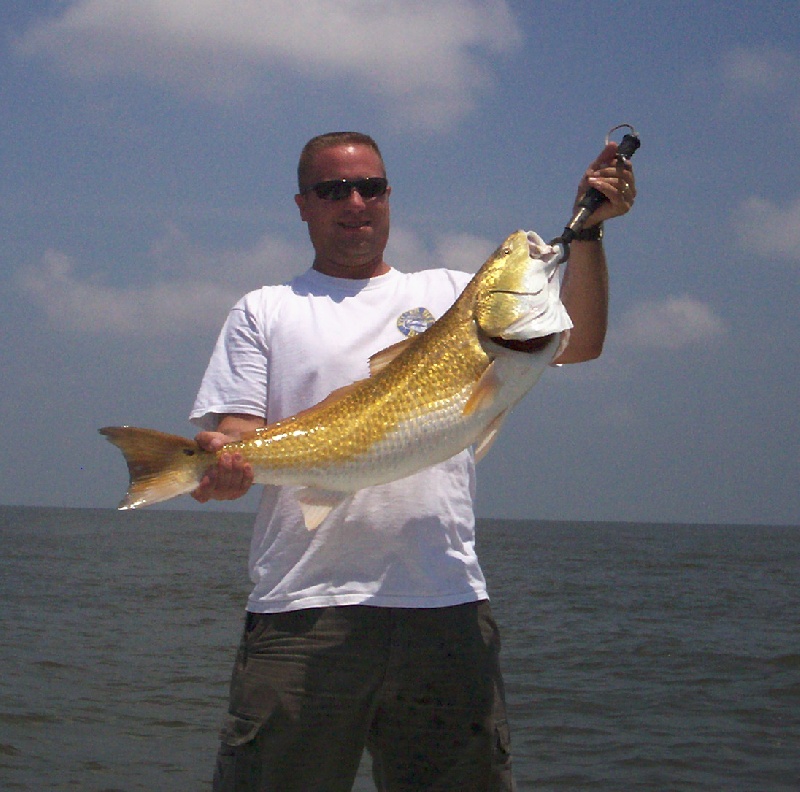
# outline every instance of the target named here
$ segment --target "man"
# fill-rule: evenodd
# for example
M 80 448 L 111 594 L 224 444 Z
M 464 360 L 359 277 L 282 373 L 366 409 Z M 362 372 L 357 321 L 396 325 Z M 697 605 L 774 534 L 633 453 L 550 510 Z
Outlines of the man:
M 334 510 L 316 531 L 308 532 L 289 488 L 265 486 L 251 544 L 250 569 L 254 587 L 231 683 L 229 715 L 223 730 L 214 783 L 216 791 L 334 792 L 351 788 L 365 744 L 373 757 L 373 775 L 379 790 L 513 790 L 497 631 L 474 546 L 474 460 L 469 450 L 400 481 L 363 490 Z M 298 169 L 299 193 L 294 198 L 316 253 L 312 268 L 285 286 L 266 287 L 246 295 L 231 311 L 207 370 L 191 418 L 203 428 L 196 441 L 210 451 L 246 432 L 313 405 L 334 389 L 366 376 L 369 356 L 401 339 L 407 316 L 439 318 L 470 279 L 466 274 L 441 269 L 403 275 L 383 259 L 389 232 L 389 187 L 380 150 L 370 137 L 357 133 L 334 133 L 312 139 L 303 150 Z M 579 362 L 599 356 L 607 327 L 607 274 L 599 223 L 628 211 L 636 194 L 630 163 L 617 161 L 611 142 L 583 176 L 578 195 L 594 185 L 610 199 L 590 217 L 582 239 L 574 242 L 561 294 L 575 326 L 559 363 Z M 239 456 L 224 455 L 206 474 L 193 496 L 199 500 L 240 498 L 252 484 L 253 471 Z

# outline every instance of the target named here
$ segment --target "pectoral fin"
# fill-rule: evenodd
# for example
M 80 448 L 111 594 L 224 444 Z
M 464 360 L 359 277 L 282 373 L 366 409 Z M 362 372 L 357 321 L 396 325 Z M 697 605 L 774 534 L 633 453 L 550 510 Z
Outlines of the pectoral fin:
M 491 422 L 475 445 L 474 455 L 476 463 L 480 461 L 486 454 L 493 444 L 507 415 L 508 410 L 501 413 Z
M 306 528 L 310 531 L 315 530 L 321 524 L 334 508 L 344 501 L 350 494 L 308 487 L 299 489 L 295 495 L 302 512 Z
M 486 369 L 478 380 L 468 400 L 463 409 L 463 415 L 468 416 L 477 410 L 483 408 L 489 408 L 493 404 L 501 384 L 501 382 L 496 373 L 494 361 Z

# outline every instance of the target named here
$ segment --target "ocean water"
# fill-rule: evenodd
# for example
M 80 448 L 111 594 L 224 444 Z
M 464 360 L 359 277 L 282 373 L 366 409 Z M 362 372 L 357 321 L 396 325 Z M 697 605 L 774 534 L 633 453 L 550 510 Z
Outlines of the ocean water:
M 502 635 L 516 777 L 519 790 L 692 790 L 775 792 L 800 790 L 800 527 L 698 526 L 483 521 L 479 524 L 479 546 Z M 201 792 L 209 789 L 217 738 L 248 585 L 245 567 L 251 517 L 243 514 L 153 511 L 135 512 L 0 507 L 0 789 L 42 792 Z M 354 790 L 373 790 L 365 760 Z

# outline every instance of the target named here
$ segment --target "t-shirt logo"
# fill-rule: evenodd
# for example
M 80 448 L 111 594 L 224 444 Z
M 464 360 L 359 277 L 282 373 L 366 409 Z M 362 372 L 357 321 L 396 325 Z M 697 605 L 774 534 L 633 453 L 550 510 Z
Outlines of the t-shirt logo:
M 427 308 L 421 307 L 417 307 L 404 312 L 397 318 L 397 327 L 402 334 L 407 337 L 415 336 L 422 333 L 426 330 L 435 322 L 435 318 Z

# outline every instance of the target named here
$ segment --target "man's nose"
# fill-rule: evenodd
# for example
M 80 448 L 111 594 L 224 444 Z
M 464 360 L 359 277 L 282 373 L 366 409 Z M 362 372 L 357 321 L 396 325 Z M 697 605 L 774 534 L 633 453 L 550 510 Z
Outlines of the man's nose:
M 346 199 L 344 199 L 346 203 L 353 205 L 360 208 L 366 205 L 366 201 L 365 200 L 358 191 L 358 189 L 354 186 L 350 188 L 350 192 Z

